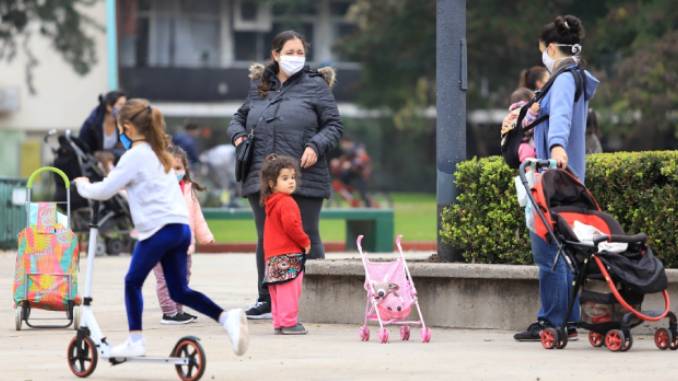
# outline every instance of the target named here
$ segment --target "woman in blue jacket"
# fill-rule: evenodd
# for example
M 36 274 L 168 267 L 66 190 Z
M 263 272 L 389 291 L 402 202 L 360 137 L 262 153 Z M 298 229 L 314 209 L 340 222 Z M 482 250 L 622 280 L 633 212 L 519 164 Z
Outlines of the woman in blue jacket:
M 557 16 L 554 21 L 545 26 L 540 36 L 539 45 L 544 65 L 555 79 L 547 94 L 540 100 L 540 115 L 550 116 L 535 128 L 534 137 L 538 159 L 554 159 L 561 168 L 569 167 L 583 183 L 585 176 L 586 123 L 589 100 L 594 94 L 599 81 L 587 71 L 579 68 L 584 30 L 582 22 L 573 15 Z M 556 247 L 530 232 L 531 244 L 534 261 L 539 268 L 540 306 L 536 322 L 532 324 L 524 331 L 516 334 L 514 338 L 519 341 L 539 341 L 539 333 L 543 328 L 551 326 L 559 327 L 579 320 L 579 310 L 577 302 L 570 316 L 566 316 L 572 281 L 572 276 L 564 260 L 560 260 L 554 270 L 551 268 L 557 252 Z M 571 339 L 578 334 L 573 326 L 567 329 Z

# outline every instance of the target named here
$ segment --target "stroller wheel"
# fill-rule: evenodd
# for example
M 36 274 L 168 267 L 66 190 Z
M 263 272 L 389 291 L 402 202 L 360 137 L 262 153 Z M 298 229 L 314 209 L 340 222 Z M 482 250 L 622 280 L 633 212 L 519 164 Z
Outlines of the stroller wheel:
M 594 347 L 600 347 L 603 345 L 604 341 L 604 336 L 598 332 L 590 331 L 588 334 L 589 343 Z
M 429 343 L 432 337 L 432 332 L 430 328 L 428 327 L 421 329 L 421 338 L 423 343 Z
M 621 349 L 627 346 L 627 340 L 626 336 L 622 330 L 614 329 L 607 332 L 605 336 L 605 344 L 608 349 L 614 352 L 624 350 L 628 350 L 628 348 L 624 349 Z
M 559 335 L 558 331 L 554 328 L 549 327 L 544 329 L 540 333 L 540 339 L 542 346 L 546 349 L 553 349 L 558 341 L 558 337 Z
M 379 339 L 382 344 L 384 344 L 388 343 L 389 336 L 389 332 L 387 328 L 384 327 L 379 329 L 379 334 L 378 332 Z
M 370 331 L 368 327 L 366 326 L 362 326 L 359 332 L 361 340 L 362 341 L 366 342 L 369 341 L 370 335 Z
M 400 328 L 400 332 L 401 340 L 406 341 L 408 341 L 409 340 L 411 331 L 409 326 L 401 326 Z
M 625 338 L 625 340 L 621 349 L 622 352 L 628 351 L 632 347 L 633 343 L 633 338 L 629 330 L 625 330 L 623 331 Z
M 674 340 L 673 336 L 669 330 L 665 328 L 659 328 L 654 335 L 654 341 L 657 348 L 661 350 L 665 350 L 669 348 L 673 344 Z
M 568 339 L 567 328 L 565 327 L 562 328 L 557 330 L 558 334 L 558 339 L 556 342 L 555 347 L 558 349 L 563 349 L 567 346 L 568 342 Z

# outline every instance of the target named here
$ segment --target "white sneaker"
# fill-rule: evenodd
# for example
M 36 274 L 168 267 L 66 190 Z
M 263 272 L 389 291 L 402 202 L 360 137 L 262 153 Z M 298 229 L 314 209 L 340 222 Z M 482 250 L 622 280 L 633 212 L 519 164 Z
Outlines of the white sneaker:
M 110 353 L 110 357 L 118 358 L 139 357 L 145 355 L 145 349 L 143 339 L 133 342 L 129 337 L 123 343 L 113 347 Z
M 249 338 L 247 317 L 242 309 L 233 309 L 226 312 L 226 318 L 224 321 L 223 325 L 230 339 L 233 351 L 238 356 L 242 356 L 248 349 Z

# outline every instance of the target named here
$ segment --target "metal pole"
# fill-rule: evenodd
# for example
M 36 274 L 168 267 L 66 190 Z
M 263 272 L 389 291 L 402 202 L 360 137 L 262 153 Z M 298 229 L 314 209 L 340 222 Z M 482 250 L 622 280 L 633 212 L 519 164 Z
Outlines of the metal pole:
M 106 0 L 106 21 L 107 43 L 108 85 L 110 91 L 117 90 L 119 86 L 118 77 L 118 60 L 117 25 L 116 4 L 116 0 Z
M 456 187 L 454 181 L 454 174 L 457 163 L 466 159 L 466 97 L 467 83 L 466 50 L 466 0 L 437 0 L 436 41 L 437 124 L 436 129 L 437 197 L 438 230 L 437 235 L 438 253 L 443 261 L 459 261 L 463 259 L 461 254 L 454 251 L 450 246 L 443 243 L 440 237 L 441 215 L 443 208 L 453 203 L 456 197 Z

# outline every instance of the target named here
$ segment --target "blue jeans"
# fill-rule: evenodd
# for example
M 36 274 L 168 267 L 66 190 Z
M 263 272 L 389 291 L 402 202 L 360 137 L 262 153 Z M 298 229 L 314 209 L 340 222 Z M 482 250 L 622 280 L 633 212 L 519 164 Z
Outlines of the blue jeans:
M 573 275 L 570 271 L 564 257 L 560 258 L 556 267 L 552 270 L 553 262 L 557 253 L 557 246 L 554 244 L 549 244 L 534 233 L 530 232 L 531 243 L 533 258 L 539 269 L 540 307 L 538 314 L 538 319 L 547 321 L 558 328 L 567 322 L 565 320 L 566 316 L 570 294 L 572 289 Z M 578 295 L 567 323 L 580 321 L 580 312 Z
M 149 273 L 159 261 L 162 265 L 163 272 L 170 296 L 175 302 L 192 308 L 197 311 L 208 316 L 217 321 L 223 309 L 203 294 L 188 288 L 187 271 L 187 251 L 191 241 L 191 232 L 189 226 L 184 224 L 169 224 L 148 238 L 137 243 L 133 252 L 128 272 L 125 278 L 125 299 L 129 330 L 133 331 L 142 330 L 142 313 L 143 309 L 142 286 Z

